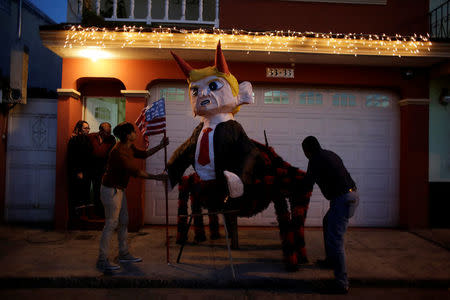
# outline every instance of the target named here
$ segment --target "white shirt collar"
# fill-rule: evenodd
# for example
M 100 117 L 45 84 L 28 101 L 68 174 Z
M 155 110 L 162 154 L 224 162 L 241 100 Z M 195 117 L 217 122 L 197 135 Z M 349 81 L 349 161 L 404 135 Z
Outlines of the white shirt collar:
M 231 120 L 234 120 L 234 117 L 232 113 L 221 113 L 208 117 L 204 117 L 203 120 L 204 124 L 204 128 L 211 127 L 211 128 L 215 128 L 217 124 Z

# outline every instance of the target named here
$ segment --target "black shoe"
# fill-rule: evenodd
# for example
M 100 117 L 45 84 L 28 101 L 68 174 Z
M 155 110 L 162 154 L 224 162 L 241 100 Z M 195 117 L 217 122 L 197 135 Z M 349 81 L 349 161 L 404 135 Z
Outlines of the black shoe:
M 195 236 L 194 239 L 194 243 L 196 244 L 206 241 L 206 236 L 204 235 L 200 235 L 202 236 Z
M 211 234 L 210 237 L 211 240 L 216 240 L 221 238 L 219 237 L 221 237 L 219 233 L 213 233 L 215 234 Z
M 319 259 L 318 261 L 317 259 L 315 263 L 319 268 L 324 269 L 334 269 L 333 263 L 328 259 Z
M 299 270 L 299 266 L 295 264 L 293 264 L 285 263 L 285 270 L 288 272 L 297 272 Z
M 335 282 L 332 283 L 334 284 L 332 284 L 324 290 L 325 295 L 326 294 L 348 294 L 349 290 L 349 287 L 347 286 L 343 286 Z
M 298 264 L 308 264 L 309 262 L 308 258 L 306 257 L 299 257 L 298 260 Z

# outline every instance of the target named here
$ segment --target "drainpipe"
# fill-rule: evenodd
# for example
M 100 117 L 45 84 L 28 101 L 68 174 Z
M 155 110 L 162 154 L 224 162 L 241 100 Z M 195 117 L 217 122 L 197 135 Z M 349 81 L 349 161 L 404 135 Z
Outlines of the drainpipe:
M 22 29 L 22 1 L 24 0 L 19 0 L 18 14 L 18 18 L 17 23 L 18 21 L 17 30 L 17 37 L 19 41 L 21 39 Z

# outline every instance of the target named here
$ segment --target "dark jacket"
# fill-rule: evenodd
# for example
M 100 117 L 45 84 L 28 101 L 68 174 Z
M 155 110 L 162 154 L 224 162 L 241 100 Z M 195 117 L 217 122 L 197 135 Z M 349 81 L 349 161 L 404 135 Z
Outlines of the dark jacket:
M 85 177 L 88 172 L 90 167 L 91 161 L 91 157 L 93 148 L 88 136 L 81 134 L 80 135 L 72 136 L 69 141 L 68 146 L 68 151 L 67 155 L 68 161 L 68 170 L 70 176 L 76 176 L 77 173 L 82 172 Z
M 305 185 L 302 187 L 306 190 L 311 189 L 316 182 L 327 200 L 332 200 L 344 194 L 349 192 L 349 189 L 355 189 L 356 187 L 355 183 L 348 172 L 339 156 L 333 152 L 325 149 L 321 149 L 313 154 L 309 160 L 307 172 L 305 178 Z
M 259 151 L 253 142 L 249 139 L 241 125 L 234 120 L 229 120 L 218 124 L 215 129 L 213 138 L 214 150 L 214 157 L 216 180 L 223 181 L 224 179 L 223 171 L 226 170 L 234 173 L 240 177 L 244 184 L 252 182 L 254 165 L 258 163 Z M 191 165 L 195 167 L 195 153 L 198 137 L 203 127 L 203 123 L 200 123 L 194 130 L 191 136 L 179 147 L 175 151 L 172 155 L 168 163 L 168 171 L 170 182 L 172 187 L 179 183 L 186 169 Z

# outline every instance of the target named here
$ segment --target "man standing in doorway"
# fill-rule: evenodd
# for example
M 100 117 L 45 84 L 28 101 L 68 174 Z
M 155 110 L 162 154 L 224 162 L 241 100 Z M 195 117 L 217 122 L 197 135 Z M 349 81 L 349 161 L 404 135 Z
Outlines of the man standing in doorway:
M 302 143 L 302 147 L 305 155 L 309 161 L 307 171 L 305 178 L 305 190 L 311 190 L 314 184 L 317 183 L 325 198 L 330 201 L 330 206 L 323 220 L 323 230 L 326 258 L 323 260 L 318 260 L 317 264 L 321 267 L 333 269 L 335 277 L 335 284 L 332 288 L 332 292 L 343 293 L 347 293 L 349 288 L 346 266 L 344 244 L 344 235 L 347 229 L 348 222 L 354 213 L 359 201 L 359 196 L 357 192 L 355 183 L 338 155 L 331 151 L 322 149 L 317 139 L 313 136 L 307 136 Z
M 100 188 L 103 174 L 104 174 L 109 153 L 113 147 L 116 143 L 115 137 L 111 135 L 111 126 L 108 122 L 104 122 L 99 125 L 99 132 L 89 134 L 89 138 L 93 148 L 92 152 L 91 171 L 91 177 L 93 193 L 93 200 L 95 212 L 96 217 L 104 218 L 104 209 L 100 199 Z

